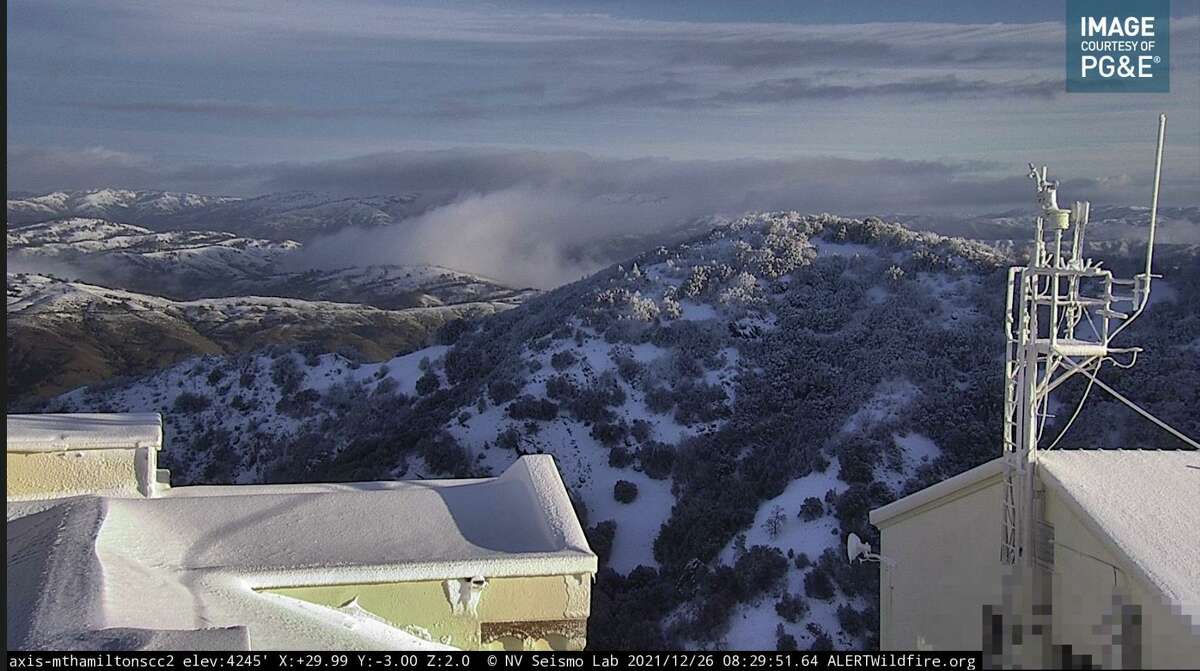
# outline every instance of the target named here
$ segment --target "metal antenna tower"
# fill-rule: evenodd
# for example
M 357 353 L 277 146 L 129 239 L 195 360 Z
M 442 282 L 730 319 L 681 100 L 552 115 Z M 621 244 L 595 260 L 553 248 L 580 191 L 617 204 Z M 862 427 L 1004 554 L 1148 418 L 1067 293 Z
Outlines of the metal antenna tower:
M 1145 310 L 1150 296 L 1152 265 L 1166 115 L 1159 116 L 1148 242 L 1144 270 L 1130 279 L 1116 279 L 1101 263 L 1084 257 L 1084 239 L 1091 205 L 1077 201 L 1068 209 L 1059 208 L 1057 197 L 1058 182 L 1047 179 L 1047 168 L 1030 165 L 1029 177 L 1036 182 L 1036 199 L 1040 210 L 1028 266 L 1009 269 L 1006 302 L 1006 338 L 1003 453 L 1006 464 L 1001 552 L 1001 563 L 1013 567 L 1023 586 L 1024 600 L 1037 601 L 1037 543 L 1035 526 L 1041 517 L 1035 493 L 1034 471 L 1050 393 L 1080 372 L 1091 379 L 1106 362 L 1125 368 L 1134 364 L 1141 348 L 1113 346 L 1113 339 Z

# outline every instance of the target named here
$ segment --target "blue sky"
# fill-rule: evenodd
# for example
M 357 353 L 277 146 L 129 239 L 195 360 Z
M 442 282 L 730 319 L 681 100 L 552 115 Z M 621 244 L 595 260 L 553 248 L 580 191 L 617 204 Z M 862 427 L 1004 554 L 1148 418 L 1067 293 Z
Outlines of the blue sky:
M 249 193 L 294 186 L 284 176 L 305 174 L 304 187 L 353 192 L 362 167 L 394 153 L 410 163 L 423 152 L 512 153 L 527 162 L 582 153 L 601 161 L 653 160 L 691 174 L 710 162 L 761 169 L 776 160 L 794 167 L 796 180 L 844 169 L 846 179 L 868 179 L 882 202 L 893 174 L 897 192 L 910 187 L 903 177 L 928 167 L 949 183 L 1016 185 L 1025 161 L 1042 161 L 1086 182 L 1083 195 L 1104 199 L 1142 194 L 1157 112 L 1169 113 L 1168 201 L 1200 202 L 1200 2 L 1173 2 L 1173 73 L 1171 94 L 1064 94 L 1062 4 L 1054 2 L 601 2 L 530 0 L 512 3 L 256 2 L 233 0 L 146 2 L 13 0 L 8 3 L 9 190 L 113 186 Z

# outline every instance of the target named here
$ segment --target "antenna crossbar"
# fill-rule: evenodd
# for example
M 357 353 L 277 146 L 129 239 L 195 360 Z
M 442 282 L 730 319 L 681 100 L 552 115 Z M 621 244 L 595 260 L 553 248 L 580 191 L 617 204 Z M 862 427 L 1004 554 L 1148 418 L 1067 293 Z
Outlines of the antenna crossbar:
M 1179 431 L 1141 407 L 1102 381 L 1092 372 L 1077 366 L 1071 365 L 1080 373 L 1089 378 L 1090 383 L 1094 384 L 1142 416 L 1193 448 L 1200 449 L 1200 443 Z

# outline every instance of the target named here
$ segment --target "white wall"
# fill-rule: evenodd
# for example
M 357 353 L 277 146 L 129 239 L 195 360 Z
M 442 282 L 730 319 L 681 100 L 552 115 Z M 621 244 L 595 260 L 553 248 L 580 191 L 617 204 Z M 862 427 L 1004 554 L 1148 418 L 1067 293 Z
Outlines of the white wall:
M 1128 571 L 1111 546 L 1089 528 L 1068 504 L 1052 490 L 1047 493 L 1046 518 L 1054 527 L 1055 541 L 1053 584 L 1054 641 L 1059 644 L 1070 644 L 1076 654 L 1086 653 L 1106 668 L 1122 668 L 1122 656 L 1129 653 L 1112 647 L 1113 637 L 1104 626 L 1104 616 L 1114 614 L 1114 595 L 1126 604 L 1136 604 L 1140 609 L 1142 621 L 1142 644 L 1140 654 L 1140 666 L 1147 668 L 1195 668 L 1200 662 L 1200 623 L 1193 624 L 1162 602 L 1159 592 Z
M 925 496 L 921 504 L 876 522 L 882 534 L 881 554 L 896 561 L 896 568 L 881 567 L 881 644 L 884 649 L 982 649 L 984 604 L 1000 605 L 1002 601 L 999 543 L 1001 531 L 1002 475 L 997 474 L 936 497 Z M 1086 654 L 1105 668 L 1121 668 L 1131 651 L 1114 648 L 1111 624 L 1120 623 L 1120 604 L 1114 613 L 1114 602 L 1139 606 L 1142 623 L 1141 649 L 1133 654 L 1143 668 L 1195 668 L 1200 659 L 1200 623 L 1194 624 L 1162 601 L 1159 591 L 1139 580 L 1107 541 L 1091 530 L 1070 505 L 1050 490 L 1045 492 L 1045 518 L 1054 528 L 1054 565 L 1052 578 L 1053 644 L 1071 646 L 1073 655 Z
M 978 649 L 982 647 L 983 617 L 982 604 L 999 604 L 1001 595 L 999 549 L 1001 530 L 1001 478 L 992 476 L 956 492 L 879 523 L 882 537 L 881 554 L 895 561 L 894 568 L 881 567 L 881 646 L 885 649 Z

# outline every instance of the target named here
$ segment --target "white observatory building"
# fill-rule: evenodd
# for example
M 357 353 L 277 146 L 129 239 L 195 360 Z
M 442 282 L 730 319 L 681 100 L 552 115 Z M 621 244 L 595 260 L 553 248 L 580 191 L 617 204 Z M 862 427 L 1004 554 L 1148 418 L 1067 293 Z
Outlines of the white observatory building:
M 1200 446 L 1109 387 L 1097 375 L 1105 365 L 1128 369 L 1142 350 L 1113 340 L 1147 308 L 1153 278 L 1152 263 L 1165 119 L 1159 125 L 1148 243 L 1144 271 L 1128 280 L 1117 279 L 1097 261 L 1083 257 L 1089 205 L 1057 206 L 1057 182 L 1047 180 L 1046 169 L 1030 166 L 1040 210 L 1028 266 L 1010 268 L 1006 320 L 1006 382 L 1002 451 L 999 458 L 870 512 L 870 522 L 882 531 L 879 555 L 851 538 L 850 559 L 880 561 L 881 644 L 884 649 L 983 650 L 985 666 L 1015 668 L 1195 668 L 1200 661 L 1200 450 L 1056 450 L 1057 443 L 1079 414 L 1076 407 L 1058 436 L 1042 436 L 1052 391 L 1077 374 L 1088 379 L 1081 405 L 1095 388 L 1110 394 L 1192 447 Z
M 6 602 L 8 650 L 450 650 L 579 650 L 584 648 L 596 562 L 551 455 L 523 455 L 496 477 L 466 479 L 171 487 L 167 470 L 156 469 L 156 453 L 163 448 L 161 416 L 141 413 L 7 415 L 6 427 Z

